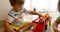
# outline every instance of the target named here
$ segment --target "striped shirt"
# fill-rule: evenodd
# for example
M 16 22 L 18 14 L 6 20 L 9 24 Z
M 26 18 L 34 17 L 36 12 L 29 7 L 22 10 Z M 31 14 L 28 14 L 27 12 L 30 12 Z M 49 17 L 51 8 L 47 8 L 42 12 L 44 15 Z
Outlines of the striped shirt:
M 16 26 L 20 26 L 23 22 L 23 14 L 24 12 L 25 14 L 26 10 L 24 7 L 20 12 L 20 14 L 19 14 L 13 9 L 11 9 L 8 15 L 8 18 L 5 20 L 12 24 Z

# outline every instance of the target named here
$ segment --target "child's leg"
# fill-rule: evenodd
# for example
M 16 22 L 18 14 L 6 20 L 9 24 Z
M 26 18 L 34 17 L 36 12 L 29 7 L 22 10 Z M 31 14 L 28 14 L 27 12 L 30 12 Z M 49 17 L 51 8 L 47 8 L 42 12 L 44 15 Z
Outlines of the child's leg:
M 35 23 L 33 23 L 33 30 L 35 30 L 37 24 Z
M 10 27 L 10 23 L 6 21 L 4 23 L 5 31 L 3 32 L 15 32 L 13 28 Z
M 32 23 L 28 23 L 25 27 L 19 30 L 19 32 L 22 32 L 27 30 L 31 28 L 33 24 Z
M 15 29 L 9 28 L 5 28 L 5 31 L 3 32 L 17 32 L 13 30 Z
M 29 29 L 31 30 L 29 30 L 23 32 L 33 32 L 33 30 Z

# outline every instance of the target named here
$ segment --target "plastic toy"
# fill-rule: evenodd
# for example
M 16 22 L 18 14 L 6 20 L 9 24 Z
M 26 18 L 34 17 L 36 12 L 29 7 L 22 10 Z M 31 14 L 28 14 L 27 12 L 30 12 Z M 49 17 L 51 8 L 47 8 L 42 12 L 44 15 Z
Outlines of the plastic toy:
M 49 14 L 45 14 L 45 16 L 41 16 L 41 17 L 34 20 L 34 21 L 32 22 L 37 24 L 35 29 L 34 32 L 44 32 L 45 31 L 45 27 L 47 31 L 47 25 L 50 26 L 48 25 L 51 20 L 51 16 L 50 18 Z M 40 19 L 39 20 L 39 21 L 36 20 Z

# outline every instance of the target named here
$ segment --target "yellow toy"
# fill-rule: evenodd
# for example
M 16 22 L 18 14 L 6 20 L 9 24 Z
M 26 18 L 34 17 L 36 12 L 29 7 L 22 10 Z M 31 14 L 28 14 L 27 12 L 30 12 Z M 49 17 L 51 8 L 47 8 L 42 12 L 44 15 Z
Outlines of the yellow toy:
M 47 30 L 49 28 L 51 23 L 50 22 L 52 21 L 48 21 L 47 26 Z M 45 14 L 46 19 L 48 19 L 50 17 L 48 13 Z

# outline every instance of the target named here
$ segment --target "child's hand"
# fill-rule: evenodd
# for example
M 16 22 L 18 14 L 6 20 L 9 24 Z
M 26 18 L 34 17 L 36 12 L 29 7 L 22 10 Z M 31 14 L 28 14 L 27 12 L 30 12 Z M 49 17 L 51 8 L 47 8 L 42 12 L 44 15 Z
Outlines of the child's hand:
M 23 16 L 18 17 L 21 18 L 23 18 Z
M 15 19 L 16 21 L 20 21 L 23 17 L 21 15 L 20 17 Z
M 21 29 L 19 29 L 18 32 L 23 32 L 23 30 Z

